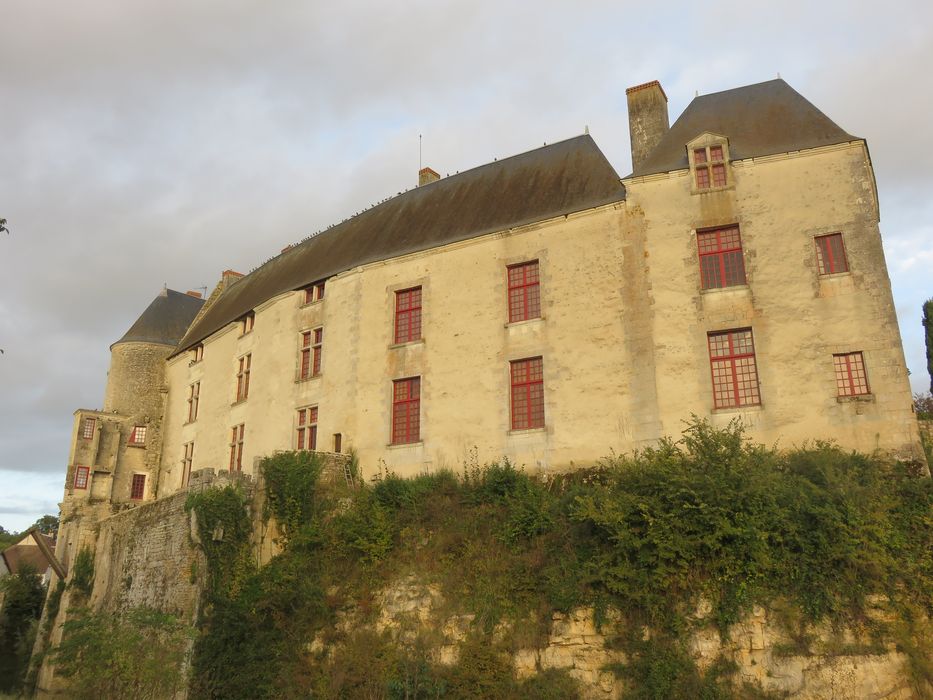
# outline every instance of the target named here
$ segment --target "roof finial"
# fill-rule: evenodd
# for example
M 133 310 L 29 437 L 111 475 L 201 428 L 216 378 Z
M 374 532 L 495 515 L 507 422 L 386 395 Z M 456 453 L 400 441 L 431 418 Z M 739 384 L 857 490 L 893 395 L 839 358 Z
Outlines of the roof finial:
M 589 135 L 589 129 L 588 125 L 585 125 L 584 132 L 585 135 Z
M 780 79 L 781 79 L 781 75 L 779 71 L 777 73 L 777 78 Z

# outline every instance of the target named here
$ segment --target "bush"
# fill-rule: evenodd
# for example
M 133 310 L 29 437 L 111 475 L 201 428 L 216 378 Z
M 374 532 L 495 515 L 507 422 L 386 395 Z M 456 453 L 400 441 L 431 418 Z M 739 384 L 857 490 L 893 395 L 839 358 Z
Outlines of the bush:
M 45 595 L 45 589 L 38 574 L 28 566 L 24 566 L 20 572 L 0 579 L 0 593 L 3 599 L 0 615 L 0 692 L 11 693 L 20 689 L 26 674 Z
M 79 700 L 88 699 L 130 697 L 143 699 L 168 697 L 183 688 L 183 674 L 192 630 L 172 616 L 147 608 L 134 608 L 121 615 L 105 612 L 94 612 L 84 609 L 73 609 L 64 625 L 62 642 L 50 652 L 57 673 L 69 679 L 69 697 Z

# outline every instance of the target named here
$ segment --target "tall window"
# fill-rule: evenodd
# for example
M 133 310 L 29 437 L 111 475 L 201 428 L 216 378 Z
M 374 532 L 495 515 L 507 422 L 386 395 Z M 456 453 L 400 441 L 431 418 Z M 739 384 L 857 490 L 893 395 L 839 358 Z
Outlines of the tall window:
M 76 466 L 74 480 L 74 489 L 87 489 L 89 481 L 89 466 Z
M 707 189 L 711 187 L 724 187 L 727 183 L 727 179 L 723 148 L 720 144 L 712 146 L 694 149 L 694 160 L 696 184 L 696 189 Z
M 834 354 L 833 358 L 838 397 L 865 395 L 870 393 L 862 352 L 853 352 L 842 354 Z
M 543 363 L 541 357 L 511 361 L 511 426 L 513 430 L 518 430 L 543 427 L 545 423 L 543 384 Z
M 708 339 L 715 408 L 724 408 L 756 405 L 760 405 L 760 396 L 752 333 L 751 329 L 742 329 L 712 333 L 708 333 Z
M 307 408 L 298 409 L 297 424 L 296 450 L 316 450 L 317 446 L 318 411 L 318 407 L 309 407 Z
M 94 437 L 96 426 L 96 418 L 89 417 L 85 417 L 82 423 L 81 430 L 81 438 L 85 440 L 90 440 Z
M 199 362 L 203 359 L 204 348 L 203 344 L 197 344 L 191 351 L 191 364 Z
M 200 381 L 190 384 L 189 389 L 187 402 L 188 404 L 188 418 L 187 422 L 192 422 L 196 420 L 198 415 L 199 395 Z
M 238 363 L 237 380 L 237 389 L 236 400 L 239 401 L 245 400 L 248 396 L 251 367 L 251 354 L 247 354 L 239 359 Z
M 819 236 L 815 238 L 819 274 L 824 275 L 845 272 L 849 270 L 841 233 L 828 234 L 830 235 Z
M 701 276 L 702 289 L 720 288 L 745 284 L 746 280 L 740 235 L 738 225 L 730 227 L 697 232 L 697 237 Z
M 420 441 L 420 377 L 415 377 L 393 381 L 392 444 L 414 443 Z
M 394 343 L 399 344 L 419 340 L 421 336 L 422 289 L 421 286 L 396 292 L 395 331 Z
M 241 424 L 232 427 L 231 432 L 229 471 L 233 472 L 242 470 L 242 462 L 244 442 L 245 424 Z
M 145 445 L 147 429 L 146 426 L 142 426 L 136 425 L 132 430 L 128 441 L 130 445 L 140 446 Z
M 192 468 L 194 445 L 194 441 L 183 444 L 183 456 L 182 465 L 183 469 L 182 474 L 182 487 L 187 486 L 189 482 Z
M 241 327 L 241 335 L 245 335 L 253 330 L 255 323 L 255 312 L 251 311 L 245 315 L 240 319 Z
M 319 328 L 312 331 L 302 332 L 301 337 L 299 379 L 306 379 L 320 375 L 321 371 L 321 364 L 323 329 Z
M 538 260 L 508 267 L 509 322 L 516 322 L 540 317 L 540 300 L 539 267 Z
M 130 497 L 134 500 L 139 500 L 143 499 L 145 492 L 146 474 L 134 474 L 132 480 Z

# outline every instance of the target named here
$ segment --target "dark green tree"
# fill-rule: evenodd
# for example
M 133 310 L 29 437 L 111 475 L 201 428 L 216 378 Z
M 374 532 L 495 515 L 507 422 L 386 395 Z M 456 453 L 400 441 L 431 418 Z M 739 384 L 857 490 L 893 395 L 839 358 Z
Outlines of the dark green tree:
M 57 532 L 59 525 L 59 518 L 56 516 L 47 514 L 40 517 L 31 527 L 35 528 L 44 535 L 50 536 Z
M 0 582 L 0 589 L 4 594 L 3 608 L 0 612 L 0 693 L 11 693 L 20 689 L 26 672 L 46 591 L 40 577 L 34 569 L 24 566 L 19 573 L 5 577 Z
M 925 328 L 925 336 L 928 373 L 931 381 L 930 388 L 931 393 L 933 393 L 933 299 L 928 299 L 923 306 L 923 324 Z

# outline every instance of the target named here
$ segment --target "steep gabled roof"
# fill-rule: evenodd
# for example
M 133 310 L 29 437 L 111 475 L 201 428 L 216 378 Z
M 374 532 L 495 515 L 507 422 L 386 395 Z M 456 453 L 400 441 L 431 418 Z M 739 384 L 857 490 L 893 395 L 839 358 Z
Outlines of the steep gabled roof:
M 153 301 L 130 328 L 114 345 L 130 342 L 145 342 L 175 346 L 185 333 L 204 303 L 202 299 L 166 288 Z
M 11 574 L 18 574 L 27 566 L 32 568 L 37 574 L 42 574 L 49 568 L 50 564 L 41 549 L 34 543 L 25 538 L 19 542 L 6 548 L 0 555 L 3 559 L 7 570 Z M 45 541 L 49 547 L 54 548 L 54 540 L 44 535 L 39 534 Z
M 688 168 L 685 144 L 701 133 L 708 132 L 725 135 L 729 140 L 730 157 L 734 160 L 781 153 L 859 140 L 843 130 L 783 80 L 777 79 L 698 97 L 692 101 L 651 153 L 632 175 L 639 176 Z
M 386 201 L 291 248 L 254 271 L 225 291 L 190 328 L 176 349 L 176 354 L 189 348 L 270 298 L 359 266 L 468 239 L 498 231 L 623 200 L 626 194 L 618 175 L 589 135 L 583 135 L 466 171 L 417 188 Z

